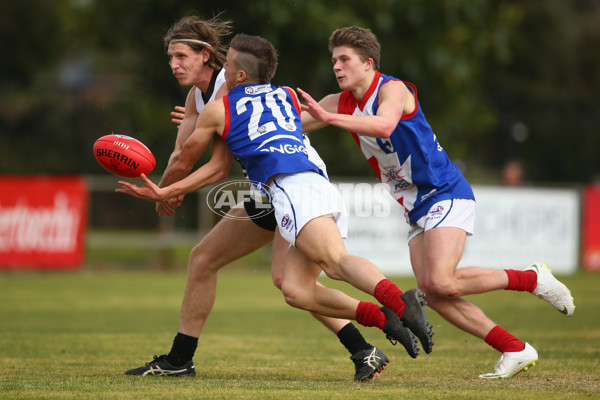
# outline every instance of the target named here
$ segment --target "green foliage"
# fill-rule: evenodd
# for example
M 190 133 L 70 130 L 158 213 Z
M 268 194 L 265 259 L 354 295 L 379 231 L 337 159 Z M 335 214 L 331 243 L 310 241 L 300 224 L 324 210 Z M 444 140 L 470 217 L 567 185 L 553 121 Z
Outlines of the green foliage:
M 597 131 L 600 125 L 598 87 L 600 79 L 600 53 L 593 50 L 600 46 L 600 31 L 596 22 L 600 14 L 599 2 L 593 1 L 564 2 L 560 1 L 541 1 L 527 2 L 513 1 L 522 8 L 523 17 L 522 26 L 513 44 L 513 58 L 507 66 L 490 70 L 495 79 L 486 84 L 495 96 L 493 105 L 504 112 L 500 124 L 504 131 L 497 131 L 496 143 L 512 156 L 527 159 L 528 173 L 534 179 L 557 181 L 588 181 L 599 177 L 600 159 L 596 154 L 596 149 L 600 148 L 600 141 Z M 518 122 L 527 129 L 527 140 L 521 142 L 513 140 L 514 127 Z
M 332 74 L 327 40 L 333 29 L 354 24 L 371 28 L 382 43 L 382 72 L 416 84 L 425 113 L 450 157 L 479 172 L 476 176 L 491 176 L 507 158 L 522 158 L 531 179 L 538 181 L 589 181 L 600 172 L 600 164 L 594 150 L 600 147 L 598 105 L 600 53 L 591 50 L 599 46 L 600 34 L 597 23 L 600 7 L 596 1 L 436 0 L 381 0 L 361 1 L 281 0 L 133 1 L 105 0 L 25 0 L 0 4 L 0 38 L 8 60 L 0 64 L 0 173 L 104 173 L 91 156 L 91 146 L 97 137 L 113 132 L 134 135 L 151 147 L 158 161 L 157 170 L 162 171 L 173 147 L 176 128 L 169 122 L 172 106 L 183 104 L 188 89 L 179 87 L 169 71 L 162 38 L 170 26 L 184 15 L 197 14 L 207 19 L 217 14 L 234 22 L 234 31 L 261 35 L 274 42 L 281 59 L 274 83 L 302 87 L 317 98 L 339 90 Z M 332 175 L 368 175 L 372 173 L 348 134 L 334 127 L 312 136 Z M 525 136 L 514 136 L 515 127 L 525 128 Z M 572 145 L 565 146 L 565 134 Z
M 318 324 L 308 313 L 287 306 L 273 285 L 266 267 L 227 267 L 220 275 L 217 299 L 200 341 L 195 359 L 198 375 L 193 378 L 127 377 L 123 371 L 150 361 L 153 354 L 167 353 L 177 330 L 180 304 L 185 284 L 185 273 L 164 274 L 148 272 L 85 271 L 73 273 L 0 274 L 0 354 L 0 398 L 13 399 L 183 398 L 306 399 L 388 399 L 411 398 L 444 399 L 571 399 L 594 398 L 600 390 L 600 376 L 598 372 L 600 321 L 597 311 L 600 301 L 596 294 L 600 276 L 582 273 L 562 278 L 574 293 L 577 309 L 572 319 L 564 317 L 548 304 L 527 293 L 500 291 L 470 298 L 503 326 L 538 349 L 541 358 L 536 367 L 509 380 L 485 381 L 476 378 L 479 373 L 490 371 L 499 355 L 482 341 L 459 331 L 430 310 L 428 314 L 435 331 L 435 346 L 432 354 L 411 359 L 400 348 L 392 346 L 378 329 L 360 327 L 367 340 L 385 351 L 392 361 L 375 380 L 360 384 L 352 381 L 354 369 L 347 352 L 332 333 Z M 326 285 L 339 288 L 361 299 L 367 298 L 342 283 L 323 280 Z M 414 286 L 413 278 L 393 278 L 402 289 Z

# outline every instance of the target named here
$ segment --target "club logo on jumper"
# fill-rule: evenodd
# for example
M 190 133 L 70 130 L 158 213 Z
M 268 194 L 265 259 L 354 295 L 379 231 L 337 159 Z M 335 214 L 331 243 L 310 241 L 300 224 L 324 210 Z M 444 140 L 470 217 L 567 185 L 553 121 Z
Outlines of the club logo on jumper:
M 259 85 L 257 86 L 250 86 L 245 88 L 245 93 L 248 94 L 258 94 L 271 91 L 271 86 L 269 85 Z
M 274 210 L 271 204 L 271 199 L 268 186 L 249 180 L 235 180 L 220 183 L 211 189 L 206 196 L 206 202 L 210 210 L 221 217 L 236 219 L 254 219 L 261 218 L 273 212 Z M 249 203 L 244 205 L 245 212 L 230 212 L 230 210 L 240 203 Z
M 394 194 L 414 188 L 414 184 L 410 182 L 411 179 L 409 175 L 410 168 L 405 168 L 410 165 L 410 157 L 399 169 L 395 165 L 387 166 L 383 166 L 382 182 L 385 177 L 385 183 L 389 183 L 393 184 Z
M 289 215 L 290 214 L 285 214 L 281 221 L 281 227 L 286 230 L 289 231 L 291 231 L 293 226 L 293 222 Z
M 403 171 L 405 166 L 403 166 L 398 169 L 394 166 L 384 167 L 384 169 L 388 172 L 384 172 L 382 178 L 385 177 L 386 183 L 390 183 L 394 185 L 394 193 L 399 193 L 413 188 L 415 185 L 403 178 L 409 177 Z
M 391 182 L 389 181 L 401 179 L 404 177 L 401 174 L 402 168 L 398 169 L 395 168 L 395 166 L 388 166 L 383 168 L 387 170 L 388 171 L 383 174 L 387 178 L 386 182 Z

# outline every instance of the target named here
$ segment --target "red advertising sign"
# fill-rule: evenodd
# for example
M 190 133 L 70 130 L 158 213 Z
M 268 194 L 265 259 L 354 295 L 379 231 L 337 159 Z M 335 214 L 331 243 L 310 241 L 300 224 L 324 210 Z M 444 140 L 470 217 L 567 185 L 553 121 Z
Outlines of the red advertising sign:
M 75 269 L 83 264 L 84 256 L 88 193 L 85 181 L 82 177 L 8 176 L 0 176 L 0 269 Z
M 589 186 L 585 188 L 584 196 L 583 219 L 583 269 L 600 271 L 600 186 Z

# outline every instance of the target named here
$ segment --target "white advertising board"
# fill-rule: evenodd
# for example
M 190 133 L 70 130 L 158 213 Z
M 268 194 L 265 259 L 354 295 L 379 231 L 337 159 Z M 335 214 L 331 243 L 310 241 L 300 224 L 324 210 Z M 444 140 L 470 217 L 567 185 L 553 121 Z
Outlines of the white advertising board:
M 545 263 L 557 274 L 569 274 L 575 271 L 579 263 L 580 235 L 580 194 L 577 189 L 514 188 L 475 186 L 474 191 L 477 203 L 475 229 L 474 236 L 468 239 L 463 257 L 459 266 L 468 266 L 475 265 L 492 268 L 504 268 L 511 267 L 519 269 L 531 263 L 539 261 Z
M 387 186 L 380 184 L 364 184 L 337 184 L 338 188 L 343 195 L 349 215 L 349 222 L 348 237 L 345 242 L 347 250 L 351 254 L 363 257 L 374 263 L 384 274 L 393 275 L 412 275 L 407 242 L 408 226 L 405 220 L 403 207 L 397 204 L 389 193 Z
M 545 262 L 557 275 L 573 273 L 578 268 L 580 243 L 580 192 L 575 189 L 513 188 L 498 186 L 475 186 L 474 190 L 477 202 L 474 236 L 468 238 L 463 257 L 458 267 L 475 266 L 499 269 L 508 268 L 522 269 L 534 262 Z M 405 220 L 402 206 L 396 204 L 383 185 L 336 183 L 346 202 L 350 217 L 349 230 L 346 246 L 350 253 L 363 257 L 374 263 L 385 275 L 412 275 L 407 242 L 408 225 Z

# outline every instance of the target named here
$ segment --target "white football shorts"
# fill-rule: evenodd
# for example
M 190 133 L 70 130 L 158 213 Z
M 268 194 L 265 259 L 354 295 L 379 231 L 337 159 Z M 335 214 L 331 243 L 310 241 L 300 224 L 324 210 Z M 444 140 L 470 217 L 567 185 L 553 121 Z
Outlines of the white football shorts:
M 299 173 L 289 174 L 279 174 L 268 187 L 275 213 L 275 217 L 281 234 L 290 244 L 294 245 L 297 235 L 308 222 L 317 217 L 329 215 L 333 217 L 343 238 L 347 238 L 348 222 L 348 215 L 342 198 L 338 191 L 326 178 L 314 171 L 304 171 Z
M 470 199 L 453 199 L 449 200 L 444 200 L 436 203 L 428 210 L 427 214 L 422 217 L 415 223 L 410 226 L 408 234 L 408 243 L 416 236 L 421 233 L 437 227 L 456 227 L 462 229 L 470 236 L 473 234 L 473 230 L 475 218 L 475 201 Z

